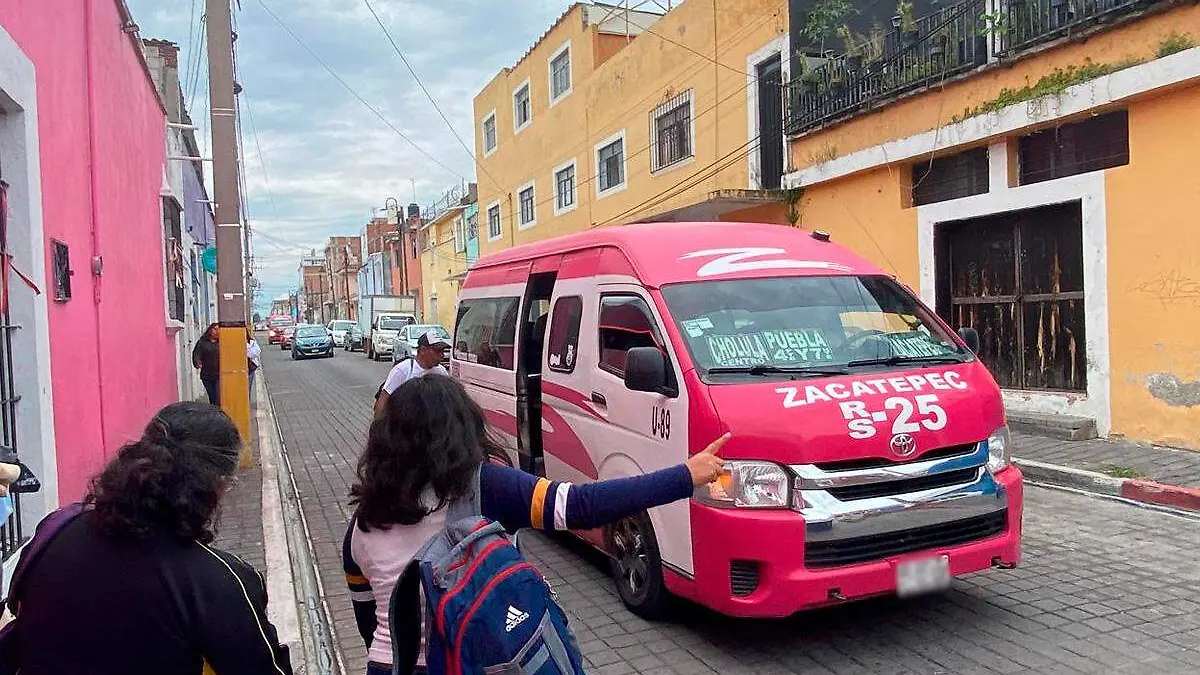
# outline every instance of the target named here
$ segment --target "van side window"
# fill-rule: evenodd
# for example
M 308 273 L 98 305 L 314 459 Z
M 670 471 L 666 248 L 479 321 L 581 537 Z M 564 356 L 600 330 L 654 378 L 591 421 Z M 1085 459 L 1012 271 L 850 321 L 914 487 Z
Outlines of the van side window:
M 666 353 L 663 340 L 650 310 L 645 301 L 641 297 L 630 295 L 611 295 L 602 297 L 599 319 L 600 368 L 619 377 L 624 377 L 626 357 L 628 350 L 635 347 L 655 347 Z
M 557 298 L 553 308 L 549 329 L 549 338 L 547 352 L 547 365 L 553 371 L 567 373 L 573 372 L 578 352 L 580 326 L 583 309 L 582 297 L 577 296 Z
M 519 297 L 501 297 L 464 300 L 460 302 L 454 340 L 454 355 L 456 359 L 508 370 L 514 370 L 514 347 L 519 305 Z

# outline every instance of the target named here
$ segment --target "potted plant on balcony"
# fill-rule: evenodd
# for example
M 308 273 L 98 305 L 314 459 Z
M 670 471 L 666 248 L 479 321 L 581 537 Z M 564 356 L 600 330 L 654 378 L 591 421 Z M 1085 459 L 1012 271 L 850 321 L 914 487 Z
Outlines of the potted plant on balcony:
M 817 92 L 820 79 L 819 75 L 809 62 L 809 56 L 802 52 L 798 54 L 798 63 L 800 71 L 800 79 L 804 92 L 811 95 Z
M 853 34 L 848 26 L 844 25 L 838 29 L 838 35 L 843 41 L 845 49 L 845 69 L 851 74 L 856 74 L 861 71 L 864 59 L 859 38 Z
M 949 27 L 943 26 L 930 36 L 930 42 L 929 53 L 932 58 L 940 60 L 945 57 L 947 46 L 949 39 Z
M 900 31 L 901 43 L 904 49 L 910 48 L 916 44 L 919 38 L 919 33 L 916 28 L 915 21 L 913 14 L 913 5 L 911 0 L 900 0 L 897 5 L 897 15 L 893 18 L 893 22 Z
M 829 91 L 835 96 L 840 96 L 845 90 L 845 70 L 844 63 L 837 61 L 828 61 L 825 67 L 829 69 Z

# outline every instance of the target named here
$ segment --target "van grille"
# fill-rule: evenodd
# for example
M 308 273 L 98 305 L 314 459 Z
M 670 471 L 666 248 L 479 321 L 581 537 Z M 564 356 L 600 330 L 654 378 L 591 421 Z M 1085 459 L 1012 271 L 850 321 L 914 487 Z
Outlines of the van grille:
M 915 462 L 949 458 L 970 454 L 976 451 L 978 443 L 969 443 L 930 450 L 918 456 L 905 459 L 902 463 L 885 458 L 867 458 L 817 463 L 813 465 L 823 471 L 830 472 L 855 470 L 884 467 Z
M 828 489 L 829 494 L 841 501 L 850 501 L 903 494 L 961 484 L 969 483 L 978 477 L 979 467 L 971 467 L 965 469 L 950 471 L 913 478 Z
M 806 543 L 805 554 L 805 565 L 809 568 L 826 568 L 880 560 L 890 557 L 918 551 L 958 545 L 980 540 L 1003 533 L 1007 526 L 1007 511 L 999 511 L 991 514 L 888 533 L 831 541 Z
M 733 596 L 747 596 L 751 594 L 759 587 L 759 569 L 758 564 L 752 561 L 745 561 L 735 560 L 731 562 L 730 571 L 731 591 Z

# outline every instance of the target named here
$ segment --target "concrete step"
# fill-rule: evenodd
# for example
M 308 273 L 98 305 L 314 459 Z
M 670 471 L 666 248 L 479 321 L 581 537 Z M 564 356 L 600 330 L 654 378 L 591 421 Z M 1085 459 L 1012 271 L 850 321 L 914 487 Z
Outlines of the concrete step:
M 1008 410 L 1007 415 L 1009 428 L 1014 431 L 1058 439 L 1073 441 L 1090 440 L 1098 437 L 1095 419 L 1077 416 L 1023 412 Z

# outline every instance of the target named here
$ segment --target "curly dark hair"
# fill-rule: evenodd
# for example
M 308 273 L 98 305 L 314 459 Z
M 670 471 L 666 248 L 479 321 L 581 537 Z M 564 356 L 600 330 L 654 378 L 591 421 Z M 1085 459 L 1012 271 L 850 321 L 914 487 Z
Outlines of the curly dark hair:
M 432 374 L 409 380 L 389 396 L 385 410 L 372 424 L 366 448 L 357 465 L 357 481 L 350 490 L 351 504 L 357 506 L 357 523 L 360 530 L 386 529 L 394 524 L 411 525 L 463 495 L 470 489 L 472 474 L 483 461 L 492 458 L 508 464 L 505 452 L 489 432 L 482 409 L 470 398 L 461 384 L 452 377 Z
M 139 539 L 164 531 L 181 540 L 208 543 L 215 539 L 212 524 L 230 477 L 236 472 L 241 442 L 237 427 L 219 408 L 202 403 L 182 402 L 169 405 L 158 412 L 146 427 L 140 439 L 121 448 L 118 454 L 93 481 L 85 501 L 93 505 L 101 529 L 112 536 Z

